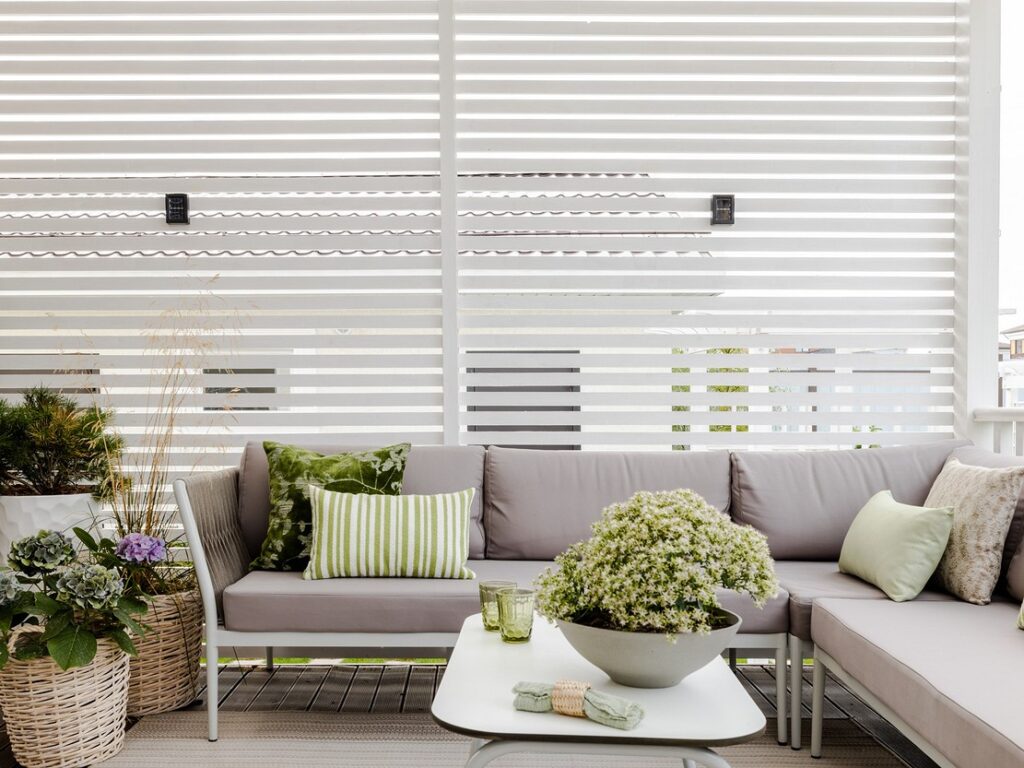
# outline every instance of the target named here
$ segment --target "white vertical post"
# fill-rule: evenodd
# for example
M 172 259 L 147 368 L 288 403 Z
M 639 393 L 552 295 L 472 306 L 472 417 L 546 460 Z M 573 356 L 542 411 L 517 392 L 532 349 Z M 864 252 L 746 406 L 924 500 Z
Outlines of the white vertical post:
M 956 0 L 957 71 L 956 104 L 957 133 L 956 180 L 954 362 L 955 430 L 958 437 L 968 438 L 983 446 L 993 444 L 992 424 L 976 424 L 971 417 L 975 409 L 998 405 L 999 154 L 1000 84 L 1000 0 Z
M 458 186 L 456 128 L 454 0 L 438 0 L 439 130 L 441 287 L 442 295 L 442 322 L 443 440 L 446 445 L 459 444 L 460 420 L 458 277 Z

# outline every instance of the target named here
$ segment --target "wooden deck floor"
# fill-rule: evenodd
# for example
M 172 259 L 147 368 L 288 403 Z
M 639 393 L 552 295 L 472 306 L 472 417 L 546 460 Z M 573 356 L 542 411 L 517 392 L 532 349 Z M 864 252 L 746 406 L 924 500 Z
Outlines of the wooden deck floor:
M 220 706 L 223 711 L 330 711 L 395 713 L 428 711 L 433 696 L 444 673 L 444 665 L 391 663 L 350 665 L 283 665 L 270 672 L 259 666 L 236 664 L 224 666 L 220 672 Z M 909 768 L 936 768 L 933 763 L 892 727 L 837 681 L 830 678 L 826 693 L 826 719 L 849 718 L 901 759 Z M 742 665 L 737 668 L 740 680 L 768 718 L 774 718 L 774 668 L 770 666 Z M 808 673 L 803 704 L 805 723 L 805 749 L 800 753 L 792 752 L 794 768 L 808 765 L 810 686 Z M 0 768 L 17 768 L 4 732 L 0 728 Z M 201 709 L 205 704 L 205 690 L 193 706 Z

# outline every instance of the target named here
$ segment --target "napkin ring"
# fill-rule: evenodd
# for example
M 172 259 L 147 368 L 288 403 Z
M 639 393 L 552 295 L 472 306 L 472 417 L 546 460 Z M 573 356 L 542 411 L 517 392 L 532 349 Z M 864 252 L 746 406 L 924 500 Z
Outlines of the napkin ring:
M 591 688 L 590 684 L 584 682 L 568 680 L 560 680 L 555 683 L 551 698 L 552 708 L 556 713 L 574 717 L 585 717 L 584 708 L 584 694 Z

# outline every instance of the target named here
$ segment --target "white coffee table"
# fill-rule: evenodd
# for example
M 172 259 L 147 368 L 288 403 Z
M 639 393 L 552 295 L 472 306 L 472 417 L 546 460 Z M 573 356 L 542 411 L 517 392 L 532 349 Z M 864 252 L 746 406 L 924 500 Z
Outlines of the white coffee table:
M 515 645 L 503 643 L 498 634 L 484 631 L 479 614 L 466 619 L 432 706 L 432 717 L 444 728 L 474 738 L 467 768 L 479 768 L 509 753 L 592 754 L 644 757 L 671 757 L 682 760 L 686 766 L 704 765 L 708 768 L 728 768 L 728 763 L 711 748 L 749 741 L 765 732 L 766 719 L 723 660 L 718 658 L 671 689 L 637 689 L 614 684 L 605 674 L 578 655 L 554 626 L 537 616 L 531 642 Z M 583 719 L 548 713 L 519 712 L 514 709 L 512 688 L 518 681 L 552 682 L 561 679 L 585 680 L 597 688 L 639 702 L 647 714 L 633 731 L 618 730 Z

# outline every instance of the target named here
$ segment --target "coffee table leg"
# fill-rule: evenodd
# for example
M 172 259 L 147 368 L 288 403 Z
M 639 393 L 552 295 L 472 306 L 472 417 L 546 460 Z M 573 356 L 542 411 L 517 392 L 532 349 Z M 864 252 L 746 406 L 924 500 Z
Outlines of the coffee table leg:
M 465 768 L 482 768 L 503 755 L 528 753 L 541 754 L 552 754 L 595 755 L 644 758 L 672 758 L 683 761 L 685 768 L 730 768 L 728 762 L 716 753 L 706 748 L 578 742 L 551 742 L 500 740 L 485 742 L 474 738 L 471 747 L 471 753 Z

